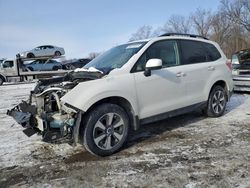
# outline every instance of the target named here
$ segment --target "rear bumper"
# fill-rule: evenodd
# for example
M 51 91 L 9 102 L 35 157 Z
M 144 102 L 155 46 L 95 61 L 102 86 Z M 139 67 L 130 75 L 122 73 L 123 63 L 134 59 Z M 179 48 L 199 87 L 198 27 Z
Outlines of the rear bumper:
M 250 75 L 234 75 L 233 77 L 234 87 L 234 91 L 250 91 Z

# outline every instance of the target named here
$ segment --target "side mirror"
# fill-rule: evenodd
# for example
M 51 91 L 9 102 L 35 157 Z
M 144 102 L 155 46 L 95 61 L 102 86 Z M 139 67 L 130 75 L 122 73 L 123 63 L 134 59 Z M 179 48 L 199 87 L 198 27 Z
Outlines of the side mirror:
M 144 74 L 146 77 L 151 76 L 151 70 L 157 70 L 162 68 L 162 60 L 160 59 L 149 59 L 146 64 L 146 65 L 145 69 Z

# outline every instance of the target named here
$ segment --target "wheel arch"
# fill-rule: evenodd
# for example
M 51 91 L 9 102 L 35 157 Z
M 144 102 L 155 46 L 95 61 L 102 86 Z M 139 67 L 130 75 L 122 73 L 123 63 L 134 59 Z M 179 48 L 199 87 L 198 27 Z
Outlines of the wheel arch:
M 137 115 L 135 115 L 135 112 L 130 102 L 126 99 L 122 97 L 118 96 L 113 96 L 111 97 L 107 97 L 100 100 L 91 105 L 88 109 L 83 115 L 82 120 L 80 127 L 80 131 L 81 130 L 79 133 L 81 139 L 82 138 L 81 133 L 82 135 L 83 131 L 86 121 L 86 116 L 96 107 L 100 105 L 105 103 L 109 103 L 118 105 L 124 109 L 127 114 L 129 118 L 129 122 L 132 129 L 134 130 L 138 130 L 139 128 L 139 120 Z
M 35 54 L 32 52 L 28 52 L 27 55 L 28 58 L 30 56 L 35 57 Z
M 5 82 L 7 81 L 7 78 L 2 74 L 0 74 L 0 78 L 4 80 L 2 81 Z
M 207 99 L 208 99 L 210 94 L 214 87 L 218 86 L 218 85 L 224 88 L 226 92 L 227 101 L 228 101 L 230 96 L 228 88 L 229 88 L 226 82 L 227 81 L 221 80 L 219 80 L 215 82 L 210 88 L 209 95 L 208 93 Z

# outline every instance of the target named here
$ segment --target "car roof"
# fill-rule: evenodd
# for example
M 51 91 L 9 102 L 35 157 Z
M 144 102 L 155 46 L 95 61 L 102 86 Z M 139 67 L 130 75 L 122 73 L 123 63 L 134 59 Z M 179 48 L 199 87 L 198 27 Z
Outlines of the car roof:
M 45 47 L 52 46 L 53 47 L 57 47 L 54 45 L 40 45 L 42 46 L 38 46 L 35 48 Z
M 191 34 L 174 33 L 165 33 L 167 34 L 159 35 L 161 36 L 146 39 L 133 41 L 129 42 L 130 43 L 143 42 L 156 41 L 164 39 L 177 39 L 192 40 L 205 42 L 212 43 L 214 42 L 210 40 L 205 37 L 197 35 Z

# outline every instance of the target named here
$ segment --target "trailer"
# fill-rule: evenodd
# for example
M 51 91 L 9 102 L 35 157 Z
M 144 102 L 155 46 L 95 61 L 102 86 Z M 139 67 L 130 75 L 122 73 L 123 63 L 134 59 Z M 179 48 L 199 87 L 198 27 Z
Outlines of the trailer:
M 54 59 L 62 58 L 62 55 L 61 57 L 55 56 L 44 57 L 30 58 L 21 58 L 18 56 L 14 59 L 5 59 L 0 65 L 0 85 L 1 85 L 5 82 L 15 82 L 32 81 L 37 79 L 54 77 L 55 76 L 61 76 L 71 71 L 63 68 L 63 66 L 57 69 L 58 70 L 44 71 L 34 71 L 27 69 L 26 65 L 36 60 L 42 60 L 47 62 Z

